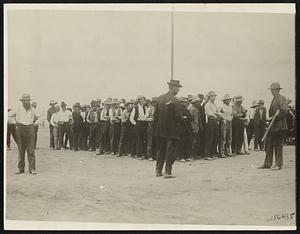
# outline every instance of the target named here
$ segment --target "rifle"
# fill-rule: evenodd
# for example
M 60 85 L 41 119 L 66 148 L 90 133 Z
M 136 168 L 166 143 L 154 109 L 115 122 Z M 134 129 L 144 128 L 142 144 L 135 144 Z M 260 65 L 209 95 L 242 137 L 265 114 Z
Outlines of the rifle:
M 279 113 L 279 109 L 278 109 L 272 119 L 271 122 L 268 127 L 262 139 L 262 142 L 264 142 L 267 136 L 267 135 L 269 132 L 276 118 Z

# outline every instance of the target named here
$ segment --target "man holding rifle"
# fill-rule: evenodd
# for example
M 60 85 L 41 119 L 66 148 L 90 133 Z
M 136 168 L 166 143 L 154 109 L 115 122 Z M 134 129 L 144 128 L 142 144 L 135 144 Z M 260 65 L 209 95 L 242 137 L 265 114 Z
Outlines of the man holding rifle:
M 282 166 L 283 162 L 283 147 L 284 133 L 287 129 L 286 117 L 287 113 L 287 105 L 286 98 L 279 93 L 281 88 L 279 83 L 276 82 L 271 84 L 271 87 L 270 87 L 272 95 L 274 96 L 269 109 L 269 117 L 268 121 L 271 121 L 267 130 L 262 140 L 266 140 L 266 153 L 265 160 L 263 166 L 259 167 L 259 169 L 267 169 L 271 168 L 273 160 L 273 151 L 275 151 L 275 166 L 271 170 L 280 170 Z

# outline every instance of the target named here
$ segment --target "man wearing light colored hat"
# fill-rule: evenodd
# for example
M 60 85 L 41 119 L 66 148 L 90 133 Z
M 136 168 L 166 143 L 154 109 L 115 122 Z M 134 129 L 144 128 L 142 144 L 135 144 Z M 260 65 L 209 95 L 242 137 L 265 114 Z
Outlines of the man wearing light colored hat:
M 254 131 L 254 119 L 255 111 L 258 106 L 258 104 L 256 100 L 255 99 L 252 103 L 252 104 L 249 109 L 248 107 L 247 117 L 247 121 L 248 123 L 246 127 L 247 134 L 248 146 L 250 145 L 253 135 Z
M 113 98 L 112 101 L 112 105 L 109 111 L 110 125 L 110 145 L 111 155 L 116 155 L 118 154 L 119 144 L 121 129 L 121 118 L 122 110 L 119 105 L 120 103 L 119 99 L 117 98 Z
M 254 118 L 254 132 L 255 136 L 254 143 L 254 150 L 256 151 L 260 150 L 263 151 L 264 151 L 264 145 L 262 141 L 262 139 L 264 135 L 267 124 L 266 123 L 266 109 L 264 106 L 264 101 L 259 99 L 258 106 L 255 111 Z M 259 146 L 259 149 L 258 148 Z
M 35 111 L 32 107 L 30 103 L 31 99 L 29 94 L 23 94 L 19 100 L 23 103 L 17 110 L 11 110 L 8 115 L 8 117 L 15 118 L 17 128 L 18 156 L 18 170 L 15 174 L 20 174 L 24 173 L 25 167 L 25 153 L 27 150 L 27 154 L 29 163 L 29 173 L 36 174 L 35 150 L 35 132 L 34 127 L 40 123 L 42 119 Z
M 215 103 L 216 96 L 217 96 L 215 92 L 214 91 L 210 91 L 207 95 L 208 101 L 205 105 L 205 113 L 208 121 L 207 121 L 205 133 L 205 159 L 208 160 L 212 160 L 216 156 L 217 150 L 217 140 L 218 126 L 218 122 L 220 115 L 217 107 Z
M 50 138 L 50 150 L 54 150 L 54 128 L 50 123 L 51 118 L 52 114 L 54 114 L 56 112 L 55 107 L 55 105 L 58 103 L 51 100 L 49 104 L 51 106 L 47 111 L 47 121 L 49 122 Z
M 233 109 L 232 105 L 230 105 L 232 99 L 229 94 L 225 94 L 223 98 L 221 100 L 223 101 L 223 105 L 219 108 L 220 116 L 220 157 L 222 158 L 226 158 L 226 156 L 232 156 L 231 151 L 232 131 L 232 127 Z
M 264 164 L 259 169 L 266 169 L 271 167 L 273 162 L 273 153 L 275 150 L 275 166 L 271 170 L 280 170 L 283 164 L 283 144 L 284 134 L 287 129 L 286 114 L 287 116 L 287 105 L 286 98 L 280 94 L 281 87 L 279 83 L 275 82 L 276 83 L 272 83 L 270 89 L 273 96 L 273 99 L 270 105 L 269 112 L 269 121 L 275 118 L 273 123 L 267 136 L 266 143 L 266 154 Z
M 193 161 L 193 157 L 195 159 L 198 157 L 197 152 L 198 149 L 197 144 L 197 139 L 198 133 L 201 129 L 202 131 L 202 125 L 200 113 L 199 108 L 201 104 L 201 101 L 199 97 L 195 96 L 191 99 L 190 103 L 192 104 L 188 107 L 188 111 L 189 110 L 191 117 L 192 115 L 193 121 L 191 122 L 193 138 L 192 141 L 192 156 L 191 158 L 187 158 L 186 161 Z
M 243 100 L 243 96 L 235 96 L 234 99 L 233 112 L 232 131 L 232 151 L 233 155 L 242 155 L 246 154 L 242 152 L 242 149 L 244 141 L 244 136 L 245 122 L 247 115 L 247 110 L 242 104 Z
M 158 152 L 156 166 L 156 176 L 162 176 L 162 171 L 165 163 L 165 173 L 164 178 L 173 178 L 176 176 L 172 175 L 172 166 L 176 159 L 177 155 L 177 147 L 179 142 L 180 136 L 180 127 L 181 117 L 180 108 L 180 104 L 176 96 L 182 86 L 179 80 L 172 80 L 168 82 L 169 90 L 166 94 L 159 96 L 155 107 L 154 118 L 154 124 L 156 127 L 156 135 L 158 143 Z
M 130 121 L 136 128 L 136 153 L 138 158 L 142 160 L 143 159 L 147 159 L 146 149 L 147 137 L 147 129 L 148 123 L 146 117 L 146 109 L 147 109 L 145 105 L 146 104 L 146 100 L 144 96 L 143 95 L 139 95 L 136 100 L 137 100 L 137 104 L 132 110 L 130 117 Z

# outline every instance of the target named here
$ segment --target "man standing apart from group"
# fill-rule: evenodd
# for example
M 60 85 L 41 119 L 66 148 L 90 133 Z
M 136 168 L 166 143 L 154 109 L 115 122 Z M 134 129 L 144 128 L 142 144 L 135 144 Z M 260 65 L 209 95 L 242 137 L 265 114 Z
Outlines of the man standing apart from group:
M 156 165 L 156 176 L 162 176 L 162 172 L 165 162 L 165 178 L 173 178 L 176 176 L 172 175 L 172 166 L 176 158 L 176 151 L 179 140 L 180 134 L 180 125 L 181 119 L 180 106 L 179 102 L 175 96 L 178 94 L 179 90 L 182 86 L 179 80 L 172 80 L 168 83 L 169 87 L 169 91 L 165 94 L 158 97 L 157 103 L 155 109 L 154 116 L 154 120 L 156 128 L 156 135 L 158 143 L 158 155 Z
M 265 160 L 263 166 L 259 167 L 259 169 L 266 169 L 271 168 L 273 161 L 273 153 L 275 150 L 275 166 L 271 170 L 280 170 L 283 164 L 283 146 L 284 134 L 287 129 L 286 117 L 287 113 L 287 105 L 286 98 L 280 94 L 281 87 L 279 83 L 275 82 L 276 83 L 272 83 L 270 88 L 272 93 L 273 97 L 269 110 L 269 122 L 274 118 L 274 122 L 270 128 L 266 141 L 266 153 Z
M 41 119 L 37 114 L 33 108 L 32 108 L 30 103 L 31 99 L 29 94 L 23 94 L 21 100 L 22 104 L 17 110 L 13 110 L 9 113 L 9 117 L 15 117 L 15 123 L 17 127 L 18 157 L 18 170 L 15 174 L 20 174 L 24 173 L 25 167 L 25 150 L 27 153 L 29 164 L 29 174 L 36 174 L 35 150 L 35 132 L 34 127 L 40 123 Z

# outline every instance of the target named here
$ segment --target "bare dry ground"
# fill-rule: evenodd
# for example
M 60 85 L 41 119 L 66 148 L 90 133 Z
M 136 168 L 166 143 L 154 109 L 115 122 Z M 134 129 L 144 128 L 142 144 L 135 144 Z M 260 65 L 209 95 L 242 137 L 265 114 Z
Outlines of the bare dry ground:
M 283 218 L 275 220 L 273 215 L 278 215 L 295 213 L 295 146 L 284 146 L 284 168 L 280 171 L 260 170 L 256 168 L 262 164 L 264 157 L 264 152 L 253 152 L 249 155 L 210 161 L 198 160 L 192 163 L 185 163 L 175 162 L 174 169 L 175 179 L 158 178 L 154 176 L 155 162 L 142 161 L 127 157 L 116 158 L 111 156 L 96 156 L 94 152 L 52 151 L 48 150 L 48 126 L 39 130 L 38 145 L 40 149 L 36 151 L 37 161 L 37 175 L 30 175 L 27 170 L 25 174 L 19 175 L 14 174 L 17 169 L 17 150 L 15 146 L 7 152 L 6 165 L 6 218 L 10 220 L 66 221 L 132 223 L 181 224 L 230 225 L 295 225 L 295 217 L 291 219 Z

